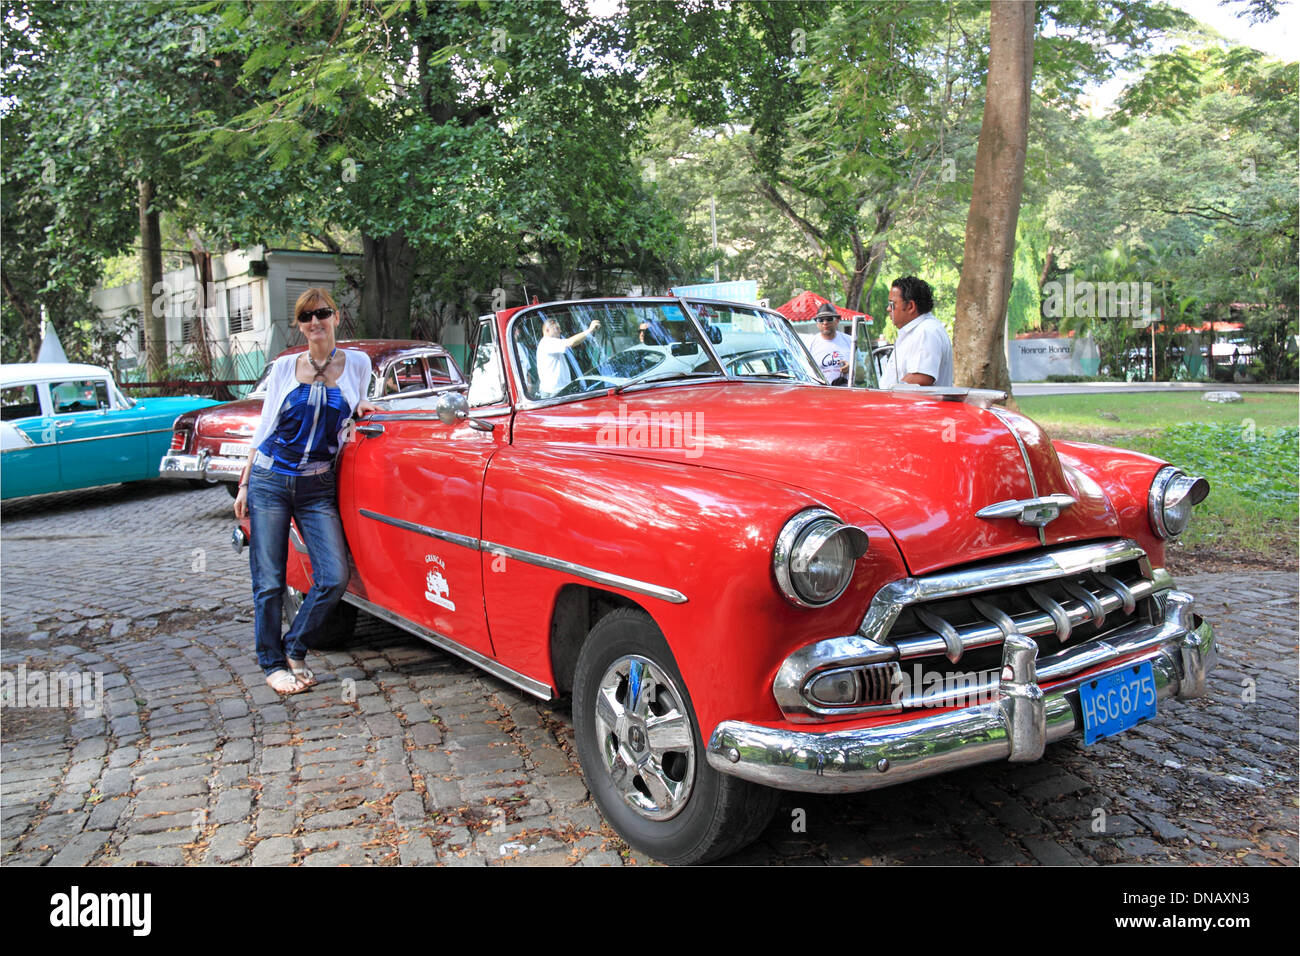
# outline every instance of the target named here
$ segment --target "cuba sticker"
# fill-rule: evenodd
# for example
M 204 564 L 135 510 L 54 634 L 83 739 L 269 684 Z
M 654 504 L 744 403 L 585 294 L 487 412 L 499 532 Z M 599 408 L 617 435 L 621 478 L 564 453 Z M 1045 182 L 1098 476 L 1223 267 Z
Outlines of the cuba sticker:
M 437 565 L 427 569 L 424 597 L 430 602 L 451 611 L 456 611 L 455 604 L 449 599 L 449 585 L 443 573 L 445 566 L 443 561 L 438 555 L 426 555 L 425 559 L 426 563 Z

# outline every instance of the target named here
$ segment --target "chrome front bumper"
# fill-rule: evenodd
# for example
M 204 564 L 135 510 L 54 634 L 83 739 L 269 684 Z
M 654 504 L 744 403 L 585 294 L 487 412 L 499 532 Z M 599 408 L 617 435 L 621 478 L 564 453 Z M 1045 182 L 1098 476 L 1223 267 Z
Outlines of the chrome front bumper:
M 240 457 L 227 457 L 213 456 L 204 451 L 197 455 L 166 454 L 161 462 L 159 477 L 181 479 L 198 479 L 210 481 L 226 481 L 237 482 L 245 467 L 247 459 Z
M 1041 757 L 1045 744 L 1083 730 L 1078 685 L 1150 660 L 1159 699 L 1204 696 L 1206 675 L 1218 659 L 1212 625 L 1193 614 L 1193 596 L 1181 591 L 1168 591 L 1162 624 L 1137 626 L 1091 643 L 1117 662 L 1081 677 L 1069 678 L 1044 689 L 1037 684 L 1036 643 L 1018 635 L 1005 641 L 1001 679 L 992 701 L 879 726 L 821 733 L 800 732 L 733 721 L 720 722 L 709 740 L 707 758 L 715 770 L 779 789 L 829 793 L 862 791 L 890 786 L 972 765 L 999 760 L 1032 761 Z

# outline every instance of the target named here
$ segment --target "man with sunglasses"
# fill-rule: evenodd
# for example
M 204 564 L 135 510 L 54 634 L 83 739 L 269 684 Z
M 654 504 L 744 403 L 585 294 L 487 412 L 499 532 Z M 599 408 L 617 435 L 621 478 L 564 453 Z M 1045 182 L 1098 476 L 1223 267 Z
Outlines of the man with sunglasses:
M 890 317 L 898 332 L 894 351 L 885 364 L 880 379 L 880 387 L 887 389 L 899 384 L 932 385 L 951 387 L 954 383 L 952 346 L 942 323 L 934 316 L 932 291 L 929 284 L 913 275 L 894 280 L 890 289 L 888 307 Z
M 822 304 L 815 316 L 818 329 L 817 334 L 806 340 L 814 359 L 828 383 L 838 386 L 848 386 L 849 363 L 852 352 L 852 341 L 839 327 L 840 316 L 834 304 L 827 302 Z

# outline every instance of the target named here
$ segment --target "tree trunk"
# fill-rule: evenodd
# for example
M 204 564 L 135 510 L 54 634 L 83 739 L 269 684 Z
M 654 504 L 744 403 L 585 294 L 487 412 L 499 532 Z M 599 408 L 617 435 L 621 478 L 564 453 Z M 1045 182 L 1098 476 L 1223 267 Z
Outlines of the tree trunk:
M 411 334 L 411 304 L 416 254 L 402 231 L 383 237 L 363 236 L 363 275 L 360 313 L 356 335 L 364 337 L 393 338 L 409 338 Z
M 8 274 L 0 270 L 0 284 L 2 284 L 4 293 L 20 316 L 20 337 L 27 342 L 27 356 L 26 361 L 35 362 L 39 354 L 43 329 L 39 308 L 19 294 L 11 282 Z
M 163 377 L 167 361 L 166 323 L 168 300 L 162 286 L 164 280 L 162 257 L 159 213 L 152 208 L 155 196 L 155 187 L 151 180 L 141 178 L 138 182 L 138 198 L 141 242 L 141 276 L 143 299 L 143 321 L 145 329 L 149 379 L 158 380 Z
M 209 296 L 215 293 L 213 277 L 212 258 L 195 230 L 188 230 L 192 245 L 190 255 L 195 271 L 198 286 L 195 307 L 194 343 L 204 376 L 209 380 L 219 377 L 214 373 L 212 350 L 208 337 L 208 317 L 217 315 L 217 303 L 210 301 Z
M 1011 391 L 1005 353 L 1006 313 L 1013 280 L 1015 235 L 1024 177 L 1033 58 L 1035 4 L 1014 0 L 991 0 L 990 50 L 986 103 L 978 145 L 966 231 L 962 271 L 957 292 L 954 338 L 955 379 L 958 385 Z
M 856 311 L 864 311 L 863 298 L 869 296 L 879 276 L 888 246 L 885 234 L 892 219 L 893 210 L 886 206 L 877 209 L 872 238 L 864 248 L 858 239 L 856 229 L 853 233 L 853 248 L 855 256 L 855 266 L 850 282 L 846 283 L 846 297 L 845 308 Z

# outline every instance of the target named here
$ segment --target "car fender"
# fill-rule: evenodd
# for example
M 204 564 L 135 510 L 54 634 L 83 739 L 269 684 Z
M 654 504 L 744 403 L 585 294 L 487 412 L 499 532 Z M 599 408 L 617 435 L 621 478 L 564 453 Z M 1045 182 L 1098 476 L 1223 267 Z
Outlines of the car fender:
M 777 482 L 679 462 L 577 451 L 507 448 L 492 458 L 485 480 L 482 523 L 485 605 L 494 646 L 502 664 L 556 687 L 549 650 L 557 598 L 565 585 L 576 584 L 616 593 L 645 609 L 664 633 L 692 696 L 705 734 L 721 719 L 780 719 L 770 687 L 776 671 L 789 652 L 811 641 L 855 632 L 872 595 L 883 583 L 905 575 L 902 559 L 882 525 L 866 512 L 837 502 L 837 516 L 866 530 L 871 543 L 844 595 L 824 609 L 799 608 L 779 594 L 772 571 L 773 544 L 787 519 L 807 508 L 831 505 L 829 499 Z M 620 576 L 648 589 L 592 579 L 591 571 Z M 681 598 L 658 596 L 647 589 L 675 590 Z M 555 561 L 578 567 L 578 572 L 554 567 Z
M 1153 566 L 1163 566 L 1165 561 L 1165 542 L 1153 532 L 1148 512 L 1148 497 L 1155 474 L 1168 463 L 1158 458 L 1138 452 L 1080 442 L 1053 441 L 1063 466 L 1086 477 L 1100 487 L 1110 501 L 1117 517 L 1121 536 L 1134 539 L 1146 551 Z

